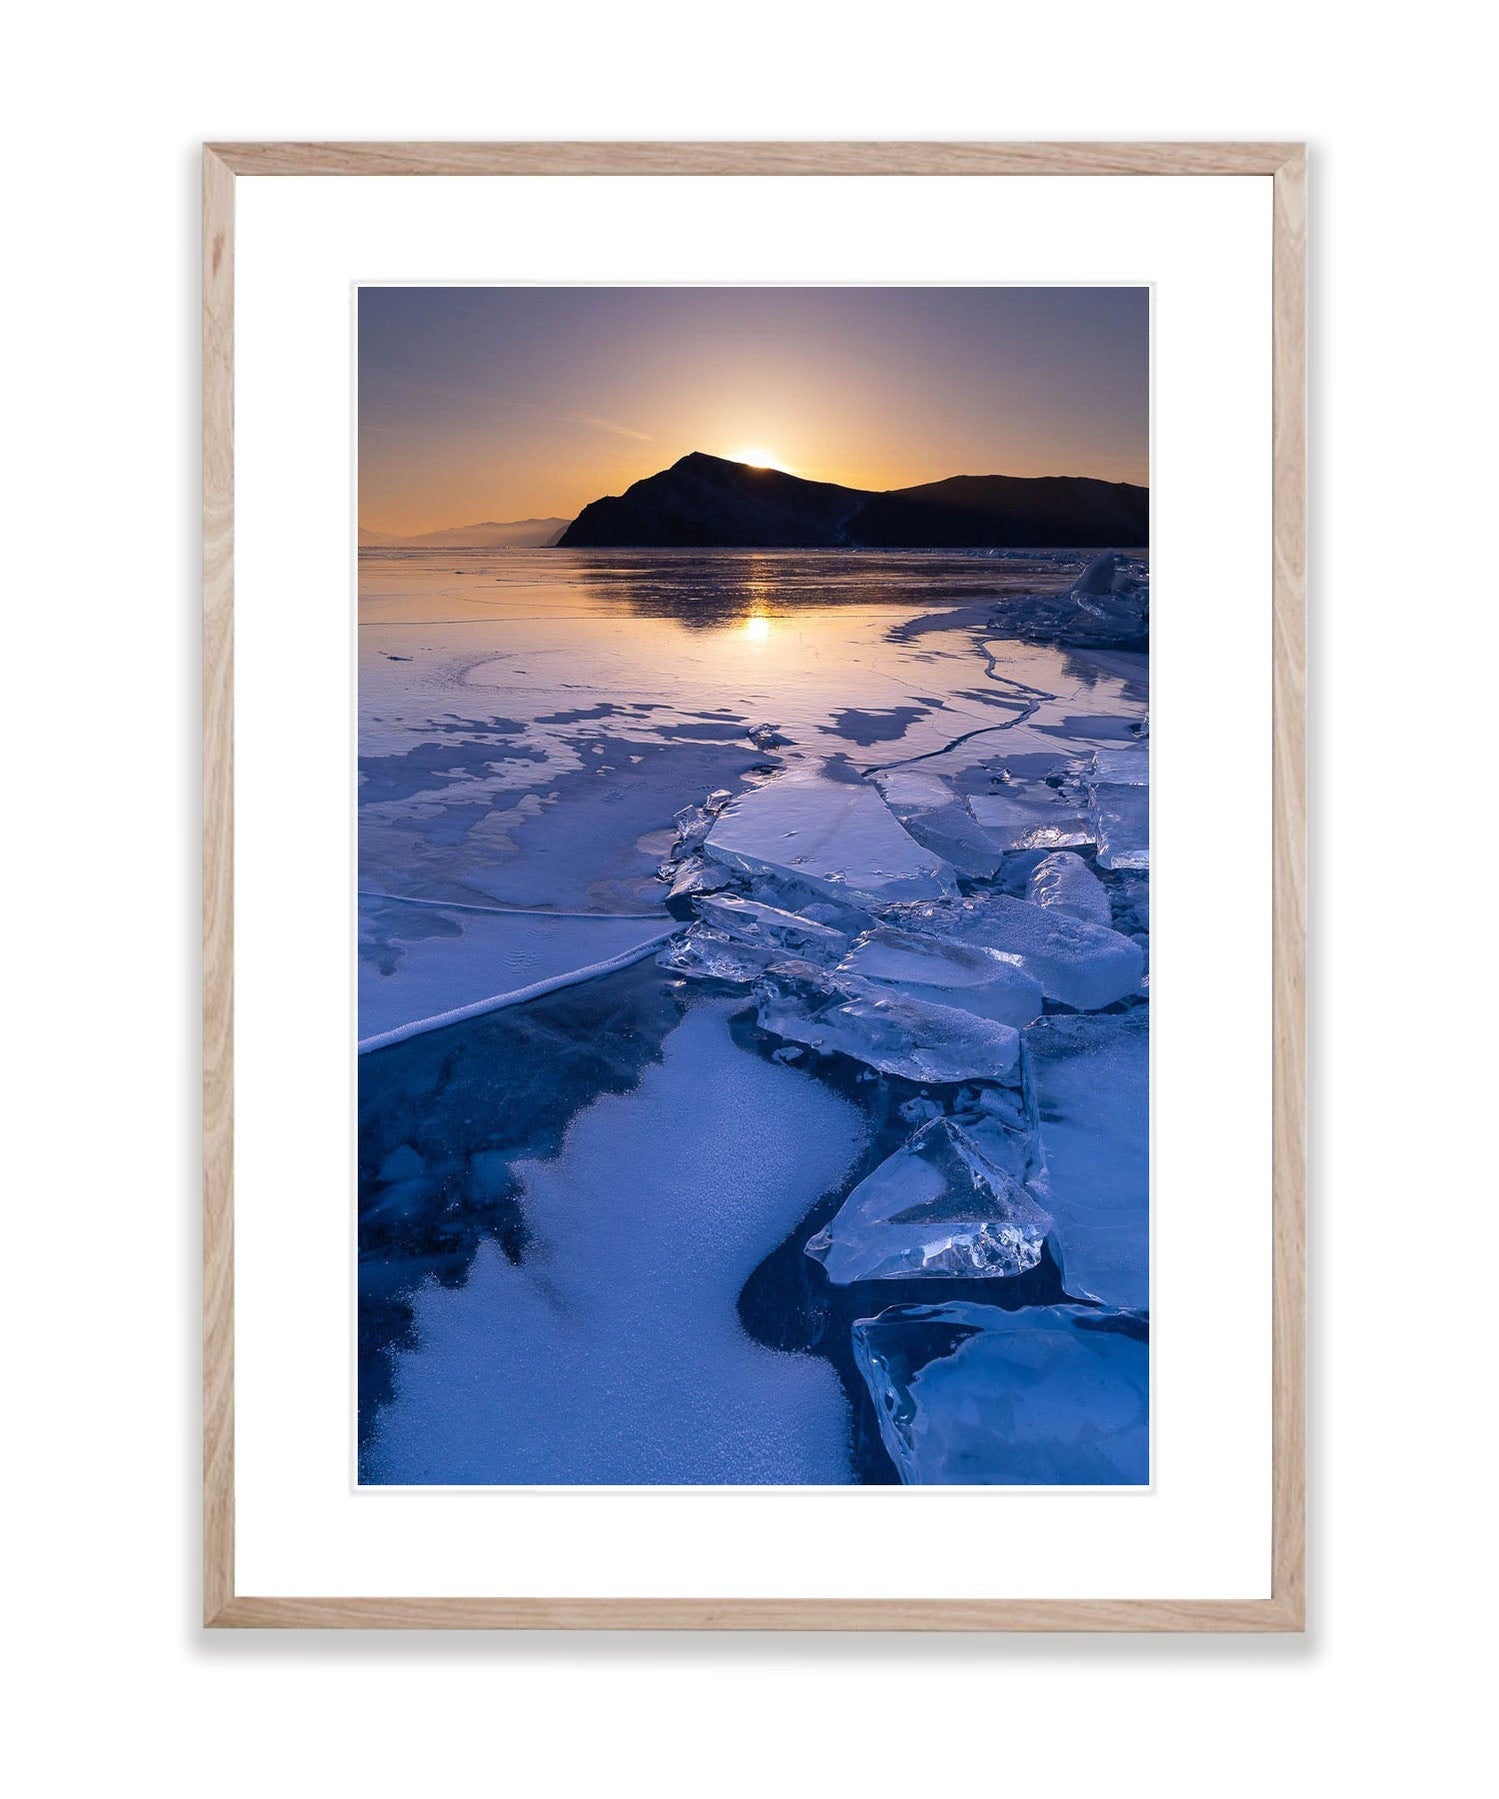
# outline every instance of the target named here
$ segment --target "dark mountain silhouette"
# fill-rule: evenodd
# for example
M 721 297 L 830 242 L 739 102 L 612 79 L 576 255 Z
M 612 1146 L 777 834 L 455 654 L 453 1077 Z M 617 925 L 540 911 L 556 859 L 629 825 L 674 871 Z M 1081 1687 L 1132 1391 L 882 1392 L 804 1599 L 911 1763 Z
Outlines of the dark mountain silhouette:
M 1111 545 L 1144 547 L 1149 531 L 1149 488 L 1082 477 L 1017 477 L 1013 476 L 956 476 L 943 481 L 872 495 L 850 524 L 856 540 L 863 545 L 885 547 L 927 547 L 1081 548 Z
M 774 469 L 757 468 L 696 452 L 617 495 L 591 502 L 558 538 L 560 547 L 883 547 L 1086 548 L 1112 545 L 1142 547 L 1148 542 L 1149 489 L 1079 477 L 965 476 L 883 493 L 805 480 Z
M 560 538 L 561 547 L 678 546 L 832 546 L 848 541 L 843 528 L 869 496 L 860 490 L 804 480 L 775 469 L 759 468 L 693 452 L 665 470 L 633 484 L 623 496 L 598 499 L 585 507 Z

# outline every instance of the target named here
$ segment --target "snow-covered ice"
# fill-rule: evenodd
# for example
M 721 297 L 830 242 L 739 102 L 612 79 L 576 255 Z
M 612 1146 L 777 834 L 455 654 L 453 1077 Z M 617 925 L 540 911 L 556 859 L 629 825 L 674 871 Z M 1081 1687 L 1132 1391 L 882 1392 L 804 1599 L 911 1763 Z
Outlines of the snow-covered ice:
M 873 787 L 857 780 L 837 781 L 809 771 L 785 773 L 741 795 L 725 807 L 706 836 L 706 856 L 742 873 L 787 882 L 836 901 L 876 907 L 902 901 L 937 898 L 957 893 L 957 884 L 951 867 L 908 835 Z
M 945 1305 L 895 1307 L 853 1325 L 855 1356 L 873 1398 L 883 1441 L 906 1484 L 1063 1485 L 1143 1485 L 1149 1481 L 1149 1354 L 1142 1330 L 1130 1316 L 1071 1306 L 1004 1309 L 956 1301 Z
M 862 935 L 839 964 L 839 970 L 930 1003 L 955 1007 L 1004 1024 L 1021 1027 L 1039 1015 L 1043 1008 L 1043 988 L 1028 972 L 988 950 L 882 925 Z
M 807 1242 L 806 1253 L 821 1263 L 834 1284 L 915 1276 L 950 1277 L 1005 1277 L 1021 1274 L 1038 1265 L 1050 1220 L 1031 1190 L 987 1155 L 981 1143 L 952 1118 L 940 1117 L 922 1126 L 903 1147 L 858 1184 L 833 1220 Z
M 726 1025 L 733 1001 L 702 999 L 691 1008 L 633 1092 L 601 1097 L 574 1119 L 556 1160 L 517 1164 L 531 1244 L 518 1266 L 486 1243 L 463 1286 L 419 1289 L 411 1347 L 397 1356 L 393 1394 L 366 1454 L 366 1478 L 385 1483 L 846 1483 L 850 1478 L 848 1409 L 833 1367 L 819 1358 L 778 1353 L 754 1343 L 735 1316 L 738 1293 L 753 1268 L 853 1162 L 865 1132 L 859 1111 L 804 1074 L 736 1047 Z

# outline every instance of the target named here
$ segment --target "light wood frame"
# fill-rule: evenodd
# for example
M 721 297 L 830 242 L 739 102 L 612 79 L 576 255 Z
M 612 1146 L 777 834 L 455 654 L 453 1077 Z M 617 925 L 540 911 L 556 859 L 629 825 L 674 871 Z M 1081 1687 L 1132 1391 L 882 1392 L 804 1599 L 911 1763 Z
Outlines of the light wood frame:
M 204 146 L 203 183 L 204 1623 L 213 1627 L 1297 1632 L 1305 1628 L 1306 147 L 1299 143 L 229 143 Z M 1259 176 L 1273 178 L 1273 1386 L 1272 1595 L 1264 1600 L 861 1600 L 795 1598 L 254 1597 L 234 1590 L 232 1085 L 233 831 L 232 830 L 234 182 L 237 176 L 1076 175 Z

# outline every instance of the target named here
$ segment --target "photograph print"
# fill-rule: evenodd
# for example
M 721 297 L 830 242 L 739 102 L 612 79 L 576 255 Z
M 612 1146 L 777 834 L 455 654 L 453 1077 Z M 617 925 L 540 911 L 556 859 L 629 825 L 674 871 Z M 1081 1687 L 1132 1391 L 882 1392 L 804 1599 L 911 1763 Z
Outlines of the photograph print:
M 369 1486 L 891 1485 L 1137 1487 L 1150 1482 L 1149 1076 L 1150 296 L 1147 287 L 365 287 L 358 291 L 358 1481 Z

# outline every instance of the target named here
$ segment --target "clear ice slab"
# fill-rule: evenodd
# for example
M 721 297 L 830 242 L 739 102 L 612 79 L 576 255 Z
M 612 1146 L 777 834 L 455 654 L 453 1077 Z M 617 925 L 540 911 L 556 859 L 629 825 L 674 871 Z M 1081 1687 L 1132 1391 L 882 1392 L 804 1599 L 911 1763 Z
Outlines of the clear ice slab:
M 1147 744 L 1096 752 L 1088 784 L 1090 815 L 1099 866 L 1108 869 L 1149 869 L 1149 753 Z
M 1019 1031 L 951 1006 L 929 1003 L 842 972 L 828 971 L 806 961 L 789 960 L 774 963 L 756 986 L 759 1026 L 770 1034 L 827 1054 L 842 1053 L 879 1071 L 918 1083 L 949 1084 L 973 1081 L 1012 1082 L 1019 1059 Z
M 809 772 L 792 772 L 777 777 L 727 803 L 711 825 L 704 847 L 708 858 L 749 876 L 789 882 L 829 899 L 860 907 L 951 896 L 958 892 L 955 873 L 943 859 L 918 843 L 902 826 L 873 787 L 861 781 L 840 782 Z
M 721 789 L 709 794 L 702 805 L 685 807 L 675 815 L 674 821 L 677 831 L 676 853 L 684 855 L 698 848 L 708 836 L 714 822 L 730 801 L 731 796 L 728 790 Z
M 805 1253 L 822 1264 L 834 1284 L 918 1276 L 1004 1279 L 1037 1267 L 1051 1220 L 1025 1185 L 988 1156 L 978 1140 L 953 1119 L 942 1116 L 920 1127 L 906 1144 L 857 1185 L 836 1216 L 805 1244 Z
M 1149 1309 L 1149 1009 L 1139 1008 L 1121 1015 L 1098 1017 L 1048 1017 L 1025 1031 L 1027 1058 L 1047 1161 L 1047 1204 L 1054 1218 L 1053 1245 L 1068 1293 L 1139 1311 Z
M 912 770 L 897 769 L 877 772 L 872 778 L 900 823 L 917 841 L 947 861 L 960 875 L 983 879 L 992 878 L 1002 862 L 1005 846 L 977 823 L 963 796 L 938 775 Z
M 1040 983 L 1018 966 L 983 948 L 954 943 L 883 925 L 862 935 L 838 966 L 840 971 L 899 990 L 909 998 L 960 1009 L 997 1022 L 1018 1027 L 1038 1018 L 1043 1008 L 1043 991 Z
M 1044 851 L 1085 846 L 1093 843 L 1093 825 L 1081 786 L 1063 778 L 1055 785 L 1043 779 L 1009 779 L 994 791 L 970 793 L 967 803 L 972 817 L 994 844 L 1004 851 L 1040 850 Z
M 989 893 L 941 903 L 905 906 L 890 915 L 892 925 L 953 943 L 982 947 L 1017 966 L 1040 983 L 1047 998 L 1083 1011 L 1095 1010 L 1140 991 L 1145 964 L 1143 952 L 1135 942 L 1117 932 L 1008 895 Z
M 669 897 L 673 899 L 689 898 L 699 894 L 717 892 L 730 885 L 733 878 L 729 871 L 718 865 L 707 863 L 701 855 L 695 851 L 684 856 L 680 862 L 667 865 L 662 875 L 671 879 Z
M 814 961 L 836 962 L 849 947 L 848 934 L 798 913 L 790 912 L 731 894 L 703 896 L 697 900 L 695 908 L 701 921 L 717 932 L 747 946 Z
M 1075 647 L 1146 649 L 1149 642 L 1149 578 L 1146 563 L 1106 551 L 1093 559 L 1070 589 L 1058 596 L 1036 596 L 1010 612 L 1010 617 L 1029 639 Z
M 745 943 L 698 923 L 667 944 L 656 959 L 657 965 L 668 973 L 681 978 L 722 982 L 747 987 L 758 979 L 770 962 L 773 952 L 766 948 Z
M 1093 752 L 1087 778 L 1089 782 L 1138 787 L 1147 787 L 1149 783 L 1149 755 L 1148 742 L 1107 749 L 1099 749 Z
M 1084 860 L 1078 855 L 1062 851 L 1047 855 L 1031 872 L 1024 897 L 1031 903 L 1089 923 L 1111 927 L 1112 912 L 1108 893 Z
M 882 1440 L 906 1485 L 1143 1485 L 1149 1481 L 1149 1352 L 1142 1323 L 1128 1314 L 1071 1306 L 1004 1309 L 955 1301 L 944 1305 L 895 1307 L 852 1325 L 854 1354 L 874 1402 Z

